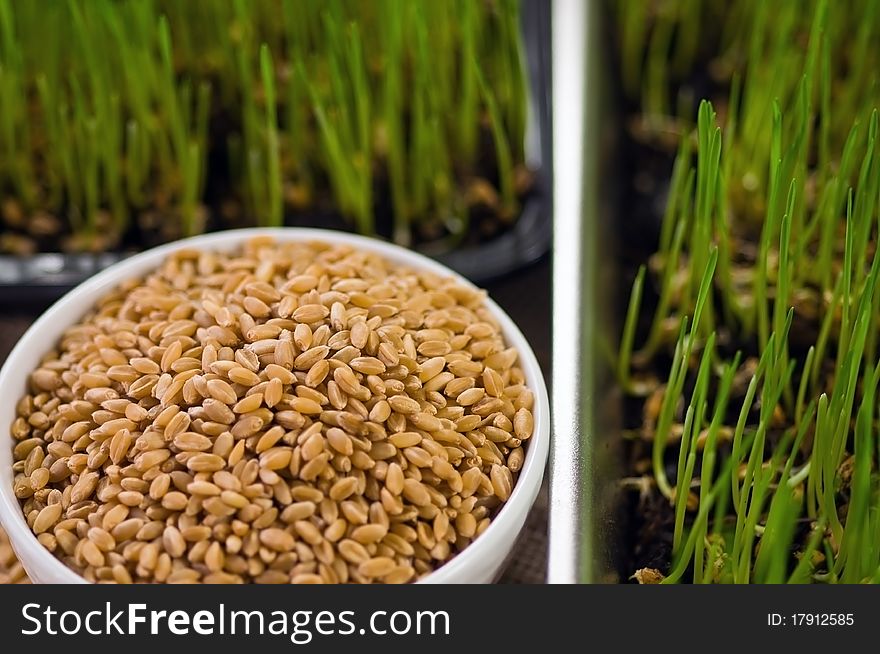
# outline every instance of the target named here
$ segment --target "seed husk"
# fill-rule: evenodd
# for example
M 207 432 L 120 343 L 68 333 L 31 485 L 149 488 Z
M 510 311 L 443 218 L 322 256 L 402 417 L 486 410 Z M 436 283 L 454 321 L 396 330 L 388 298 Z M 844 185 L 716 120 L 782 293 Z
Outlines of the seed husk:
M 514 431 L 517 437 L 521 440 L 525 440 L 531 437 L 534 426 L 532 413 L 528 408 L 522 407 L 516 413 L 513 420 Z
M 395 395 L 387 399 L 387 400 L 391 408 L 395 411 L 402 414 L 417 414 L 421 409 L 421 407 L 417 401 L 409 397 L 402 395 Z
M 230 369 L 228 373 L 228 377 L 230 381 L 239 384 L 250 387 L 260 383 L 260 377 L 252 371 L 242 366 L 237 366 Z
M 237 403 L 238 397 L 232 387 L 226 382 L 221 379 L 212 379 L 207 382 L 208 391 L 213 398 L 227 405 L 233 405 Z
M 269 528 L 260 531 L 259 536 L 260 542 L 268 548 L 277 552 L 286 552 L 293 549 L 295 542 L 294 537 L 285 530 L 277 528 Z
M 362 545 L 367 545 L 378 542 L 384 537 L 387 532 L 387 527 L 383 525 L 373 523 L 356 527 L 351 533 L 351 538 Z
M 263 402 L 263 393 L 255 393 L 245 397 L 237 402 L 235 404 L 232 408 L 233 412 L 237 414 L 249 413 L 258 409 Z
M 510 470 L 503 466 L 495 464 L 491 467 L 490 477 L 495 494 L 500 500 L 505 501 L 509 498 L 512 488 L 512 483 Z
M 290 504 L 281 514 L 281 520 L 286 523 L 291 524 L 299 520 L 305 519 L 311 516 L 315 513 L 315 503 L 311 501 L 306 500 Z
M 61 516 L 63 509 L 62 504 L 53 504 L 45 507 L 41 509 L 34 523 L 32 528 L 35 534 L 40 534 L 47 531 L 58 521 Z
M 205 472 L 221 470 L 225 467 L 226 463 L 222 457 L 211 453 L 200 453 L 192 456 L 187 459 L 186 464 L 187 468 L 194 472 Z
M 341 429 L 337 428 L 329 428 L 326 433 L 327 440 L 332 448 L 343 455 L 350 456 L 354 453 L 354 448 L 351 437 Z
M 306 304 L 298 308 L 294 311 L 292 316 L 295 321 L 306 324 L 311 324 L 321 320 L 328 316 L 330 311 L 327 307 L 321 304 Z
M 355 493 L 358 485 L 358 481 L 356 477 L 344 477 L 335 482 L 329 491 L 329 497 L 335 501 L 342 501 Z
M 396 567 L 394 559 L 387 557 L 375 557 L 365 561 L 358 566 L 358 572 L 367 577 L 380 577 L 385 576 L 393 572 Z

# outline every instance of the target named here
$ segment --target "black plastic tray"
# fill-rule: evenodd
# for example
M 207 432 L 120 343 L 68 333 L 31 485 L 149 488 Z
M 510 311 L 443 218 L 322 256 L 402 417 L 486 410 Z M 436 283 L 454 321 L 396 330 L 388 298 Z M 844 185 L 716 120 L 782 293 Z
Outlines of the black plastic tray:
M 552 157 L 550 101 L 550 3 L 543 0 L 522 0 L 521 22 L 530 95 L 530 107 L 526 149 L 527 161 L 535 176 L 535 185 L 518 218 L 510 229 L 481 244 L 466 246 L 442 253 L 425 252 L 479 285 L 513 272 L 539 260 L 550 251 L 552 239 Z M 31 255 L 0 255 L 0 305 L 13 303 L 39 305 L 52 301 L 93 274 L 135 252 L 114 251 L 100 254 L 80 253 L 76 254 L 46 253 Z

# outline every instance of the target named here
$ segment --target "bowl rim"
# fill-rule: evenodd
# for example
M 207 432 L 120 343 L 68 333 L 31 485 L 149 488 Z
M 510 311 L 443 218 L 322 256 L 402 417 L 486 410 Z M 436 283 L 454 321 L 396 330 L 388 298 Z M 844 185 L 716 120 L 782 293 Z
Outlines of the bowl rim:
M 22 392 L 30 366 L 25 366 L 26 373 L 22 373 L 20 359 L 26 358 L 36 347 L 41 353 L 50 350 L 40 336 L 46 326 L 59 320 L 60 315 L 80 303 L 79 319 L 93 307 L 94 300 L 83 303 L 82 297 L 108 293 L 124 281 L 146 275 L 173 252 L 193 248 L 221 252 L 228 251 L 253 238 L 271 237 L 280 242 L 320 242 L 350 246 L 377 254 L 393 263 L 442 275 L 473 288 L 477 286 L 456 272 L 420 253 L 374 238 L 339 231 L 311 228 L 282 227 L 278 228 L 249 228 L 219 231 L 178 240 L 149 249 L 115 263 L 72 289 L 50 306 L 21 336 L 0 369 L 0 386 L 5 392 L 2 402 L 14 407 Z M 517 349 L 528 386 L 535 394 L 533 411 L 534 429 L 527 448 L 524 463 L 510 497 L 501 508 L 486 530 L 460 553 L 421 579 L 416 583 L 448 583 L 465 572 L 474 560 L 492 560 L 493 552 L 507 554 L 511 547 L 504 548 L 505 532 L 512 533 L 508 538 L 515 539 L 541 485 L 549 451 L 550 431 L 550 405 L 544 376 L 532 348 L 513 320 L 487 294 L 483 302 L 499 323 L 508 345 Z M 12 546 L 20 559 L 39 559 L 40 567 L 66 583 L 88 583 L 85 579 L 63 563 L 39 542 L 27 524 L 11 485 L 4 482 L 0 484 L 0 524 L 5 528 Z M 11 447 L 4 446 L 0 464 L 11 463 Z M 22 557 L 19 551 L 29 549 L 29 556 Z M 521 503 L 522 514 L 518 517 L 516 509 Z M 0 430 L 8 430 L 8 425 L 0 425 Z M 67 327 L 74 323 L 65 320 Z

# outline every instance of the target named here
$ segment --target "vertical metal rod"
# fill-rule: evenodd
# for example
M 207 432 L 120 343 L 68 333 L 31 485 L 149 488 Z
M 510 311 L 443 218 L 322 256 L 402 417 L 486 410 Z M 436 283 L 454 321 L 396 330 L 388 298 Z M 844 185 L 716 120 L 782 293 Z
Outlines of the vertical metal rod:
M 598 116 L 596 44 L 592 40 L 597 31 L 597 0 L 554 0 L 552 18 L 552 100 L 554 200 L 553 367 L 552 412 L 554 425 L 551 458 L 548 583 L 590 583 L 598 580 L 594 524 L 601 518 L 594 478 L 594 445 L 589 428 L 594 425 L 595 379 L 593 372 L 596 322 L 590 312 L 596 305 L 595 274 L 594 268 L 598 212 Z

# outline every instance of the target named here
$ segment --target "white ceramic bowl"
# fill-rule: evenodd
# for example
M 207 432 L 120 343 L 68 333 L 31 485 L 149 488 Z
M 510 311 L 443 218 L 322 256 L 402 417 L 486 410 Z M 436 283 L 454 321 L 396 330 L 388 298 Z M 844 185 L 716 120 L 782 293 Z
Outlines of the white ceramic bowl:
M 41 546 L 26 523 L 18 501 L 13 492 L 11 424 L 15 418 L 16 402 L 25 393 L 28 376 L 38 365 L 41 358 L 60 338 L 65 330 L 80 319 L 99 299 L 125 280 L 142 276 L 157 268 L 170 253 L 185 247 L 227 252 L 252 237 L 269 235 L 280 241 L 317 241 L 348 245 L 379 254 L 391 262 L 452 277 L 465 284 L 471 283 L 444 266 L 422 255 L 379 240 L 328 230 L 285 228 L 234 230 L 190 238 L 152 249 L 115 264 L 73 289 L 46 311 L 19 340 L 0 371 L 0 522 L 7 532 L 14 550 L 32 580 L 37 583 L 86 583 L 83 579 Z M 534 434 L 527 444 L 525 461 L 512 494 L 485 532 L 460 554 L 421 581 L 429 583 L 489 583 L 495 579 L 512 548 L 541 485 L 549 448 L 550 430 L 549 402 L 543 376 L 532 349 L 513 321 L 489 298 L 486 304 L 500 324 L 507 342 L 518 350 L 528 385 L 535 393 Z

